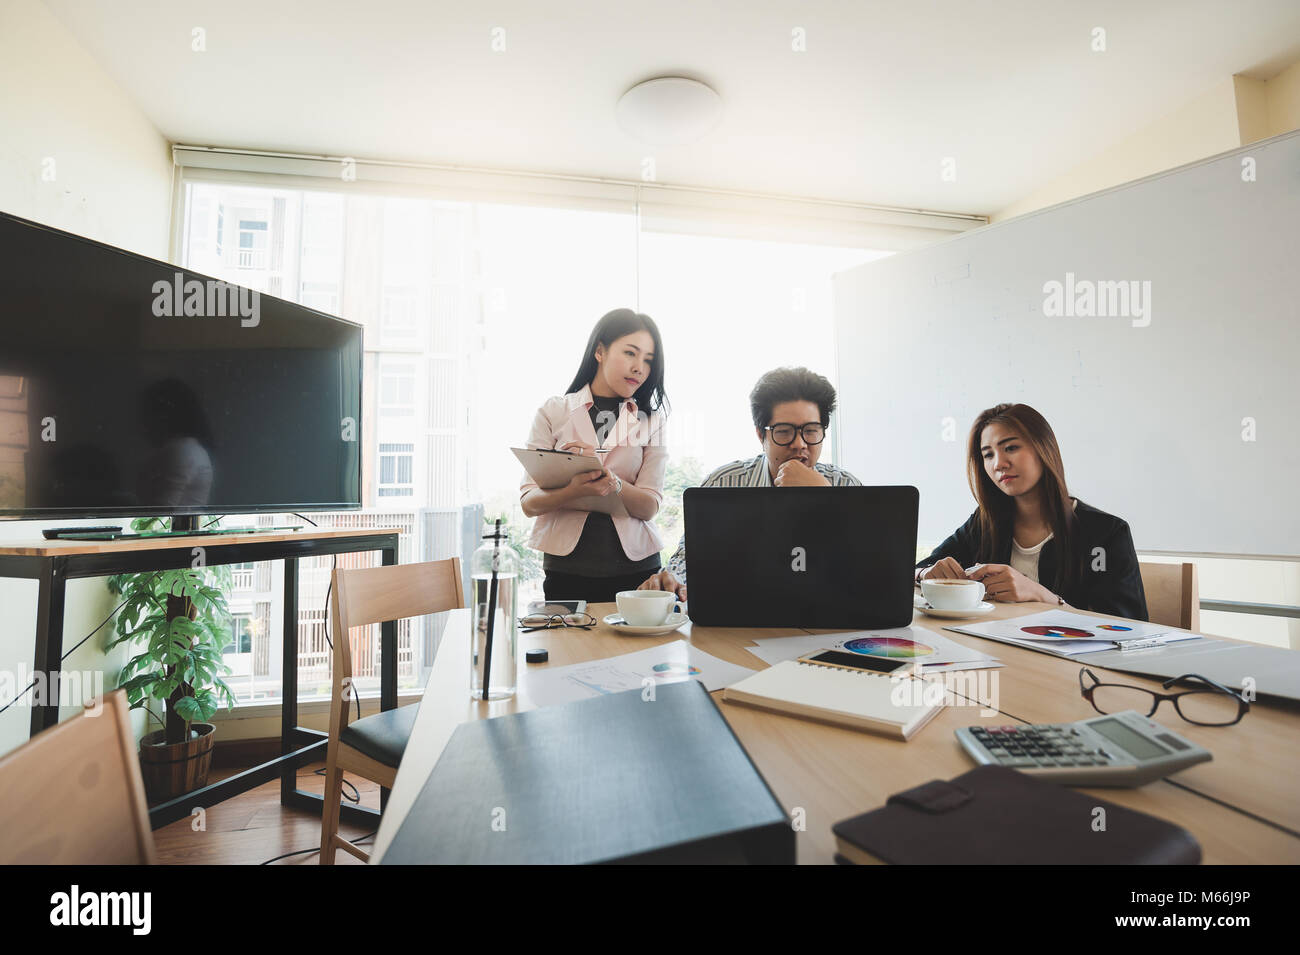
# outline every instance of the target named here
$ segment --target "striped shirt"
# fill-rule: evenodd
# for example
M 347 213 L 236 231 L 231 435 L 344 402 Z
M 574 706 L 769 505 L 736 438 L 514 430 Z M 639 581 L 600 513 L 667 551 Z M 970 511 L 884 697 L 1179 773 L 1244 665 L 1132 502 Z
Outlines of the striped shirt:
M 701 487 L 774 487 L 765 454 L 759 454 L 755 459 L 734 461 L 717 469 L 706 478 Z M 833 487 L 850 486 L 861 486 L 861 481 L 848 472 L 833 465 L 819 463 L 813 466 L 816 471 L 828 480 Z M 685 585 L 687 577 L 685 536 L 683 532 L 678 547 L 664 568 Z

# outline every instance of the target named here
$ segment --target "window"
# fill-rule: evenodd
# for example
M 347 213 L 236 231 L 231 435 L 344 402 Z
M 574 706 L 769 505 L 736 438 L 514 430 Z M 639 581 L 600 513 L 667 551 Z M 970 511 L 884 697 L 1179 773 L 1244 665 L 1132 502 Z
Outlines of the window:
M 299 304 L 332 314 L 338 314 L 340 307 L 340 297 L 337 283 L 329 282 L 310 282 L 304 281 L 301 285 Z
M 723 463 L 759 454 L 747 400 L 750 388 L 764 372 L 779 366 L 805 366 L 835 382 L 836 364 L 831 275 L 884 254 L 854 249 L 648 231 L 640 237 L 641 310 L 657 319 L 667 353 L 668 391 L 673 407 L 668 436 L 672 464 L 692 457 L 703 463 L 705 474 Z M 726 394 L 720 394 L 716 363 L 724 356 Z M 829 436 L 820 459 L 831 464 L 834 445 Z
M 265 269 L 267 264 L 268 232 L 268 223 L 264 221 L 241 220 L 239 222 L 239 250 L 238 267 L 242 269 Z
M 379 471 L 378 492 L 379 497 L 409 497 L 413 495 L 414 444 L 400 443 L 381 443 L 379 447 L 378 467 Z
M 231 565 L 232 579 L 232 586 L 235 591 L 251 592 L 255 584 L 256 565 L 252 562 L 245 562 Z
M 430 495 L 435 506 L 454 506 L 458 496 L 459 478 L 458 469 L 464 466 L 455 453 L 457 443 L 454 436 L 438 434 L 429 437 L 429 464 L 428 479 L 430 483 Z
M 415 412 L 416 369 L 414 363 L 386 363 L 381 372 L 379 395 L 379 413 L 381 417 L 406 417 L 413 416 Z
M 422 328 L 427 328 L 427 298 L 433 270 L 435 209 L 433 201 L 390 198 L 382 201 L 380 278 L 382 293 L 380 297 L 380 321 L 381 347 L 405 349 L 418 345 Z
M 757 453 L 745 399 L 756 375 L 776 364 L 800 361 L 834 378 L 830 293 L 832 273 L 881 254 L 869 251 L 639 228 L 632 206 L 595 210 L 466 201 L 396 198 L 366 192 L 359 182 L 340 192 L 302 190 L 268 177 L 263 185 L 186 181 L 184 266 L 269 292 L 273 276 L 282 276 L 285 297 L 365 326 L 364 405 L 372 417 L 362 458 L 367 499 L 361 512 L 310 516 L 326 527 L 402 527 L 402 561 L 441 558 L 473 535 L 471 509 L 510 516 L 512 542 L 527 540 L 527 523 L 518 507 L 519 466 L 506 447 L 524 442 L 536 409 L 545 398 L 567 390 L 594 322 L 613 307 L 634 307 L 655 317 L 665 337 L 669 394 L 675 408 L 668 427 L 669 471 L 659 526 L 670 548 L 680 533 L 680 491 L 726 460 Z M 249 681 L 232 684 L 242 700 L 278 695 L 283 609 L 265 564 L 237 612 L 255 609 Z M 300 577 L 302 615 L 297 630 L 300 687 L 304 697 L 328 694 L 329 651 L 321 635 L 330 561 L 325 559 L 315 578 L 305 565 Z M 407 687 L 421 686 L 440 628 L 399 632 L 399 680 Z M 225 260 L 212 249 L 213 217 L 223 223 Z M 356 672 L 374 655 L 371 643 L 357 642 Z M 738 327 L 748 329 L 738 345 L 726 343 Z M 726 358 L 726 378 L 718 374 L 718 356 Z
M 225 655 L 251 653 L 253 649 L 253 627 L 251 614 L 234 614 L 232 618 L 232 628 L 233 642 L 223 651 Z
M 417 296 L 416 289 L 409 286 L 403 287 L 389 287 L 384 290 L 382 316 L 383 332 L 387 338 L 414 340 L 418 334 L 416 310 L 417 306 Z

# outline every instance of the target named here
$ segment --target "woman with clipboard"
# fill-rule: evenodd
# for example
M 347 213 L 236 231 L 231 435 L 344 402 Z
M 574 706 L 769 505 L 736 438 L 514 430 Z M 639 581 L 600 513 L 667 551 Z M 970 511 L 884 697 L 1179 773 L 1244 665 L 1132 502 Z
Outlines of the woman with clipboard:
M 664 441 L 664 421 L 669 409 L 664 390 L 664 354 L 660 333 L 652 318 L 629 309 L 617 309 L 602 316 L 591 334 L 581 364 L 565 395 L 549 398 L 535 414 L 527 445 L 530 449 L 574 452 L 592 456 L 591 469 L 575 475 L 566 486 L 545 490 L 526 473 L 521 483 L 521 506 L 525 516 L 537 518 L 528 545 L 544 552 L 544 595 L 547 600 L 584 599 L 589 602 L 612 602 L 620 590 L 632 590 L 660 568 L 661 535 L 653 522 L 661 504 L 667 451 Z

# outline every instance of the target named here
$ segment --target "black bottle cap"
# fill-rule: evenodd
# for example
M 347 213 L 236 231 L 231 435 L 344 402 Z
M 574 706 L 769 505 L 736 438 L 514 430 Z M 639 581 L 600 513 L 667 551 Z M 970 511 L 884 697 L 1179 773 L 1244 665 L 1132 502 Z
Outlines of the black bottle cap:
M 536 648 L 526 650 L 526 663 L 542 663 L 549 661 L 549 653 L 547 649 L 543 648 Z

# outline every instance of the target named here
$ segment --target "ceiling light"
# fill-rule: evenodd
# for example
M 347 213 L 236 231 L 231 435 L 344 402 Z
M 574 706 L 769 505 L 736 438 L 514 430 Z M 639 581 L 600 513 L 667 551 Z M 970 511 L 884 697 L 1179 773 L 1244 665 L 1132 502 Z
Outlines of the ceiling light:
M 672 76 L 652 79 L 632 87 L 619 99 L 616 109 L 616 119 L 622 129 L 643 142 L 657 146 L 683 145 L 698 141 L 714 128 L 721 118 L 722 108 L 720 97 L 712 88 L 698 81 L 682 77 Z

